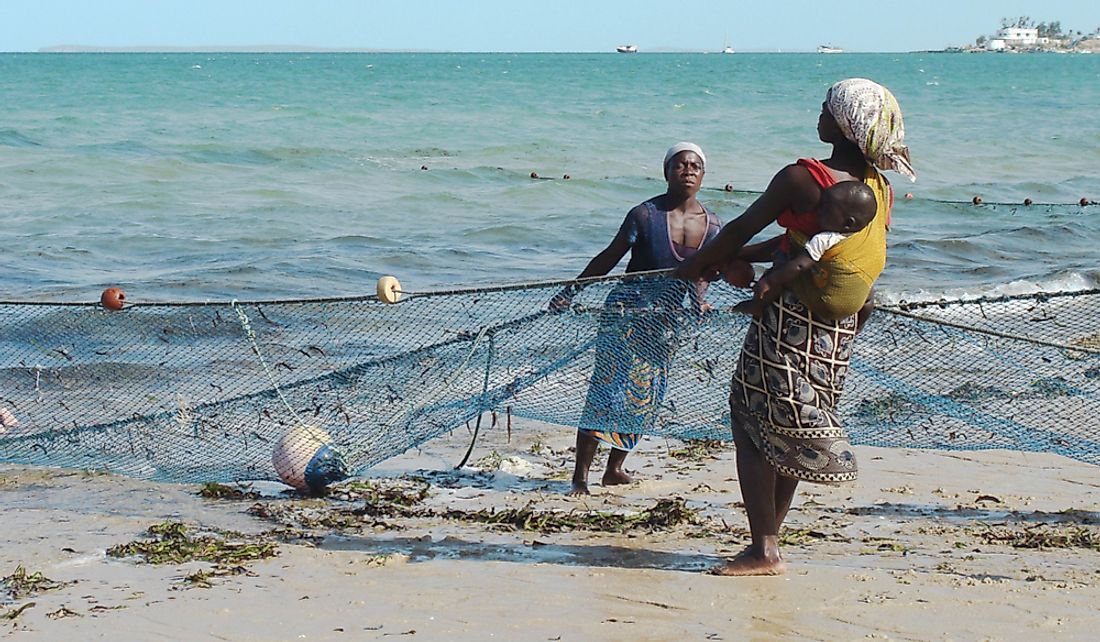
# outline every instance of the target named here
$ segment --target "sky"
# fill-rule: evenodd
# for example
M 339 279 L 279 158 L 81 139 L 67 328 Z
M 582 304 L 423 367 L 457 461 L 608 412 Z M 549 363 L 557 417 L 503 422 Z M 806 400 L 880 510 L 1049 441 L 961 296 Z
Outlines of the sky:
M 419 50 L 493 52 L 606 52 L 621 44 L 634 43 L 640 51 L 673 50 L 717 51 L 727 44 L 739 51 L 808 51 L 820 44 L 832 44 L 850 51 L 914 51 L 973 43 L 976 37 L 996 31 L 1003 17 L 1030 16 L 1037 22 L 1059 21 L 1063 28 L 1091 32 L 1100 28 L 1100 3 L 1096 0 L 849 0 L 843 4 L 817 0 L 696 0 L 692 2 L 629 0 L 297 0 L 0 0 L 0 51 L 34 51 L 53 46 L 210 48 L 219 47 L 295 46 L 340 49 Z

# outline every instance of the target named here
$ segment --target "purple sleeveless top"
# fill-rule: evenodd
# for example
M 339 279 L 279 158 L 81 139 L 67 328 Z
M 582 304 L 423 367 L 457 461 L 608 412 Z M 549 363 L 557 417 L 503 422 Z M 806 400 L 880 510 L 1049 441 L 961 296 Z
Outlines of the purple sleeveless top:
M 673 268 L 677 266 L 718 234 L 720 226 L 717 216 L 704 206 L 708 220 L 708 231 L 699 247 L 691 247 L 674 243 L 670 238 L 667 211 L 658 209 L 652 201 L 647 201 L 629 211 L 621 227 L 620 234 L 625 232 L 631 247 L 631 256 L 626 269 L 626 273 Z

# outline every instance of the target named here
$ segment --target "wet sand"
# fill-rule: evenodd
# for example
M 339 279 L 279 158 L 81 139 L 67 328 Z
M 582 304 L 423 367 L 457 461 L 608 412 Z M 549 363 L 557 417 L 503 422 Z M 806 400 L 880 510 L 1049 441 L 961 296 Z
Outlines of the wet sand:
M 4 520 L 0 535 L 0 576 L 10 576 L 19 565 L 65 585 L 15 600 L 0 586 L 0 631 L 17 639 L 436 640 L 668 640 L 825 640 L 848 639 L 939 640 L 1094 639 L 1100 595 L 1100 468 L 1060 457 L 1003 451 L 953 452 L 857 448 L 862 478 L 845 487 L 801 486 L 784 535 L 788 573 L 780 578 L 721 578 L 704 572 L 748 543 L 731 448 L 649 439 L 626 460 L 635 484 L 603 489 L 595 467 L 591 497 L 564 498 L 572 468 L 570 429 L 517 420 L 510 439 L 502 427 L 483 432 L 467 469 L 452 471 L 470 441 L 465 428 L 377 466 L 369 477 L 381 488 L 428 489 L 427 498 L 402 512 L 367 514 L 362 496 L 347 491 L 322 500 L 279 494 L 277 484 L 257 484 L 264 498 L 203 499 L 194 485 L 155 484 L 99 473 L 0 467 Z M 111 546 L 147 539 L 146 528 L 171 519 L 198 531 L 235 531 L 228 539 L 275 541 L 279 555 L 243 564 L 244 573 L 212 576 L 203 588 L 183 578 L 212 566 L 207 562 L 155 565 L 105 555 Z M 685 523 L 615 529 L 563 528 L 560 523 L 600 511 L 630 516 L 677 497 L 696 515 Z M 533 530 L 476 521 L 473 516 L 527 508 L 534 515 L 558 514 L 559 526 Z

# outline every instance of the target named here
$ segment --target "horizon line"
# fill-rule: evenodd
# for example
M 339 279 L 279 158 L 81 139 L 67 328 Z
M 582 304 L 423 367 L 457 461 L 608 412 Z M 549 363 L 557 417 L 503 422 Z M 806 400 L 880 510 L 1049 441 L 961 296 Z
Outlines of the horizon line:
M 721 50 L 701 49 L 656 48 L 623 54 L 613 49 L 556 51 L 517 50 L 513 51 L 495 50 L 464 50 L 401 48 L 333 47 L 304 45 L 218 45 L 196 46 L 159 45 L 109 46 L 79 45 L 54 45 L 33 50 L 6 51 L 2 53 L 417 53 L 450 54 L 597 54 L 604 53 L 626 55 L 670 53 L 679 53 L 734 55 L 738 53 L 818 53 L 815 48 L 806 49 L 792 48 L 762 48 L 742 49 L 729 54 Z M 952 47 L 938 49 L 901 50 L 889 51 L 851 50 L 845 49 L 843 53 L 875 54 L 918 53 L 942 52 Z

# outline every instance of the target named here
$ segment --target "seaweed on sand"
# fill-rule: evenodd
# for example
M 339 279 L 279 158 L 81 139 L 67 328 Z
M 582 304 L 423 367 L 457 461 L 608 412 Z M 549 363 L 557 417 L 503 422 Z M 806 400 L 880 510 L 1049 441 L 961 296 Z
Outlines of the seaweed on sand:
M 724 451 L 731 448 L 731 443 L 717 440 L 701 439 L 691 439 L 685 440 L 682 447 L 668 450 L 668 455 L 675 459 L 689 461 L 700 461 L 708 459 L 715 459 Z
M 56 590 L 75 583 L 58 581 L 46 577 L 39 571 L 28 573 L 23 565 L 18 565 L 12 573 L 0 580 L 0 586 L 7 594 L 9 599 L 15 601 L 34 596 L 47 591 Z M 21 616 L 24 611 L 35 606 L 36 602 L 27 602 L 16 607 L 0 612 L 0 620 L 14 621 Z
M 236 486 L 231 486 L 214 482 L 205 482 L 198 492 L 201 497 L 209 499 L 246 500 L 254 500 L 259 498 L 260 494 L 254 491 L 246 490 Z
M 212 535 L 189 535 L 187 527 L 179 522 L 166 521 L 149 527 L 148 532 L 154 539 L 127 543 L 115 546 L 107 550 L 107 554 L 114 557 L 138 556 L 150 564 L 180 564 L 196 560 L 222 564 L 237 564 L 272 557 L 277 554 L 277 546 L 272 542 L 237 540 L 232 541 Z
M 18 565 L 12 574 L 0 579 L 0 585 L 12 600 L 19 600 L 39 594 L 47 591 L 59 589 L 74 583 L 57 581 L 46 577 L 39 571 L 28 574 L 24 566 Z
M 1057 525 L 1045 524 L 1038 524 L 1020 527 L 1011 526 L 1004 524 L 971 529 L 971 534 L 988 544 L 1001 544 L 1018 548 L 1041 549 L 1059 549 L 1082 548 L 1100 551 L 1100 531 L 1094 528 L 1062 523 Z
M 0 613 L 0 620 L 14 620 L 21 616 L 24 611 L 37 605 L 35 602 L 28 602 L 15 608 Z
M 278 504 L 258 502 L 246 511 L 256 517 L 295 528 L 301 528 L 314 530 L 320 528 L 342 531 L 359 530 L 365 528 L 380 530 L 398 529 L 400 527 L 375 518 L 374 513 L 378 508 L 370 505 L 354 509 L 324 506 L 295 504 Z
M 330 490 L 329 498 L 345 501 L 364 501 L 368 506 L 375 507 L 379 512 L 374 514 L 388 513 L 393 507 L 411 508 L 420 504 L 430 495 L 430 485 L 427 481 L 417 478 L 403 478 L 386 482 L 379 480 L 355 480 L 336 486 Z
M 250 540 L 239 534 L 234 534 L 232 539 L 211 534 L 191 535 L 185 525 L 179 522 L 168 521 L 148 527 L 148 533 L 154 539 L 134 541 L 107 549 L 107 555 L 114 557 L 138 557 L 148 564 L 181 564 L 194 561 L 205 561 L 213 564 L 213 569 L 192 574 L 185 580 L 200 586 L 209 586 L 208 578 L 215 575 L 234 575 L 248 572 L 244 564 L 278 555 L 276 543 L 258 538 Z
M 779 544 L 782 546 L 805 546 L 817 541 L 850 542 L 851 538 L 846 537 L 838 533 L 831 533 L 813 528 L 788 528 L 782 530 L 779 536 Z
M 257 502 L 247 511 L 252 515 L 282 524 L 309 529 L 361 530 L 371 528 L 378 530 L 401 529 L 402 525 L 386 522 L 379 518 L 428 519 L 445 519 L 485 524 L 517 530 L 537 531 L 545 533 L 578 530 L 622 533 L 633 530 L 657 531 L 671 529 L 679 525 L 699 523 L 698 510 L 687 506 L 683 498 L 661 499 L 653 507 L 634 513 L 617 513 L 590 511 L 539 511 L 530 504 L 522 508 L 469 510 L 432 508 L 421 505 L 430 494 L 431 486 L 421 478 L 391 480 L 359 480 L 334 487 L 328 499 L 364 502 L 359 507 L 347 508 L 316 502 Z
M 355 530 L 366 528 L 389 530 L 399 528 L 381 520 L 382 517 L 418 517 L 431 516 L 431 512 L 420 507 L 430 494 L 431 485 L 423 479 L 413 477 L 388 480 L 354 480 L 330 488 L 327 499 L 342 502 L 362 502 L 361 507 L 349 508 L 318 501 L 276 503 L 258 502 L 248 509 L 249 514 L 278 523 L 312 529 L 325 528 L 340 530 Z
M 538 511 L 529 504 L 523 508 L 500 510 L 490 508 L 477 511 L 448 510 L 441 513 L 444 518 L 501 526 L 517 530 L 535 531 L 543 533 L 578 530 L 622 533 L 633 530 L 653 531 L 668 530 L 680 525 L 697 523 L 699 510 L 687 507 L 684 498 L 661 499 L 651 508 L 635 513 L 614 513 L 598 511 Z

